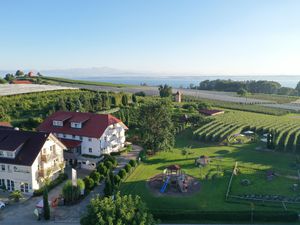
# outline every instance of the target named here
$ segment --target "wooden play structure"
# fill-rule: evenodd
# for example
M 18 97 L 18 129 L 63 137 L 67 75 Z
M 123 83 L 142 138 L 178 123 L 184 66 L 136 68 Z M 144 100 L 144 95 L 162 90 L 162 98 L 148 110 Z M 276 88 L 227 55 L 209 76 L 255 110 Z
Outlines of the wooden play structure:
M 195 159 L 195 165 L 198 166 L 203 166 L 203 167 L 209 164 L 210 160 L 208 156 L 203 155 L 199 157 L 200 158 Z
M 163 181 L 164 181 L 163 185 L 160 190 L 161 194 L 165 192 L 167 187 L 169 184 L 170 182 L 170 185 L 177 185 L 179 188 L 181 192 L 187 192 L 187 190 L 188 186 L 186 177 L 184 173 L 179 165 L 169 165 L 164 171 L 164 177 Z

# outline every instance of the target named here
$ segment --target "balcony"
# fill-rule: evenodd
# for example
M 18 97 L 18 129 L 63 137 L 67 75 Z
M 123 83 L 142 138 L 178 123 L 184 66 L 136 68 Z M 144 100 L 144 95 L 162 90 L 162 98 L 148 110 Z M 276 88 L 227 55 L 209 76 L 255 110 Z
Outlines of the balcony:
M 41 161 L 46 162 L 46 163 L 56 158 L 57 156 L 58 155 L 54 152 L 53 152 L 49 154 L 41 154 Z

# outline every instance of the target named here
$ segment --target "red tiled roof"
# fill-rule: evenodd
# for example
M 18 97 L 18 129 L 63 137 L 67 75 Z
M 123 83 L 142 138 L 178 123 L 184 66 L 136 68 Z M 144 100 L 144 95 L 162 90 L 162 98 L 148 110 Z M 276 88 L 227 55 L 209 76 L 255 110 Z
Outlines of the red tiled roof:
M 220 113 L 224 113 L 224 111 L 222 110 L 212 110 L 206 109 L 202 109 L 198 111 L 201 113 L 207 115 L 212 115 Z
M 64 139 L 60 139 L 61 142 L 69 149 L 77 147 L 81 145 L 81 142 L 80 141 L 72 140 Z
M 178 165 L 171 165 L 166 168 L 169 170 L 176 171 L 181 169 L 182 168 Z
M 0 127 L 12 127 L 12 125 L 8 122 L 0 122 Z
M 88 113 L 74 112 L 58 111 L 53 114 L 46 119 L 38 128 L 39 131 L 67 134 L 81 136 L 96 138 L 100 138 L 108 126 L 113 124 L 122 123 L 126 130 L 127 128 L 122 122 L 122 121 L 113 116 L 109 114 L 100 114 Z M 65 116 L 71 116 L 64 123 L 62 127 L 57 126 L 53 126 L 53 120 L 56 120 L 57 117 L 63 117 Z M 82 128 L 71 128 L 71 121 L 73 121 L 73 117 L 78 123 L 78 120 L 82 120 L 83 117 L 85 121 Z
M 10 83 L 15 84 L 32 84 L 32 82 L 28 80 L 14 80 Z

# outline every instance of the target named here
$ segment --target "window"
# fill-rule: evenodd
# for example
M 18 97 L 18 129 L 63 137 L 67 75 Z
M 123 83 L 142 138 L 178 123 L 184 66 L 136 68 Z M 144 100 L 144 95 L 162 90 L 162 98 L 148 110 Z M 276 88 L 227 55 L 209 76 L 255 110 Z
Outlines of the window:
M 11 152 L 7 152 L 6 156 L 7 154 L 7 157 L 13 158 L 14 156 L 15 155 Z
M 92 148 L 89 148 L 89 152 L 91 153 L 92 152 Z
M 1 165 L 1 170 L 4 171 L 5 171 L 5 165 Z
M 5 186 L 5 179 L 0 179 L 0 187 Z
M 88 141 L 91 142 L 92 140 L 92 138 L 88 138 Z
M 20 186 L 20 188 L 21 192 L 25 192 L 28 193 L 29 187 L 28 183 L 22 183 Z
M 66 134 L 63 134 L 63 137 L 66 138 Z
M 81 135 L 79 138 L 82 142 L 83 138 Z
M 53 120 L 53 126 L 63 126 L 63 122 L 61 121 Z
M 12 191 L 16 190 L 15 189 L 14 185 L 14 181 L 7 179 L 7 190 Z
M 72 138 L 75 139 L 77 137 L 74 135 L 72 135 Z
M 4 155 L 3 151 L 0 151 L 0 156 L 3 156 Z

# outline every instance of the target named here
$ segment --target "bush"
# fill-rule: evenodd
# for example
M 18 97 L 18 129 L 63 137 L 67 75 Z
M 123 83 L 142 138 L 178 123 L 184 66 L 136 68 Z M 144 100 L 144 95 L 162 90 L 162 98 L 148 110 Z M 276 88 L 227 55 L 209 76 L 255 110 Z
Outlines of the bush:
M 132 167 L 136 167 L 137 163 L 136 160 L 130 160 L 129 163 Z
M 90 175 L 90 176 L 94 181 L 95 185 L 98 184 L 99 184 L 100 180 L 100 173 L 96 171 L 93 171 Z
M 102 182 L 104 180 L 105 176 L 104 175 L 100 175 L 99 183 L 100 182 Z
M 83 180 L 81 179 L 77 179 L 77 186 L 79 187 L 80 191 L 83 191 L 85 188 L 85 184 Z
M 84 184 L 82 180 L 78 182 L 77 180 L 77 186 L 73 186 L 71 180 L 68 180 L 63 187 L 62 192 L 63 197 L 64 197 L 66 203 L 72 203 L 77 201 L 80 197 L 81 193 L 81 190 L 82 186 L 84 189 Z
M 108 170 L 109 168 L 109 170 L 112 169 L 114 167 L 112 162 L 110 161 L 105 161 L 105 163 L 104 163 Z
M 231 221 L 235 222 L 240 221 L 246 221 L 250 222 L 251 218 L 251 211 L 212 211 L 214 212 L 208 211 L 182 211 L 178 212 L 174 211 L 163 211 L 151 211 L 156 219 L 160 219 L 164 221 L 184 221 L 188 220 L 199 221 L 227 221 L 227 222 Z M 298 221 L 298 216 L 297 212 L 291 211 L 254 211 L 253 218 L 254 222 L 289 222 Z
M 47 187 L 49 191 L 55 187 L 60 184 L 68 178 L 67 174 L 61 173 L 57 178 L 49 183 Z M 43 194 L 44 190 L 45 187 L 43 187 L 39 189 L 34 191 L 33 194 L 33 196 L 41 196 Z
M 121 179 L 119 175 L 115 175 L 114 178 L 114 182 L 115 186 L 119 187 L 120 183 L 121 183 Z
M 86 176 L 83 180 L 87 191 L 89 191 L 93 189 L 95 184 L 93 179 L 88 176 Z
M 131 168 L 131 165 L 129 163 L 124 166 L 126 167 L 124 167 L 127 173 L 130 172 Z
M 125 169 L 121 169 L 118 174 L 121 179 L 124 179 L 125 178 L 127 173 Z
M 106 176 L 108 169 L 104 164 L 103 162 L 101 163 L 97 166 L 97 171 L 101 174 L 105 176 Z
M 104 195 L 107 197 L 112 195 L 114 190 L 112 189 L 114 188 L 112 182 L 110 178 L 110 176 L 107 176 L 106 180 L 105 181 L 105 186 L 103 192 L 104 190 Z

